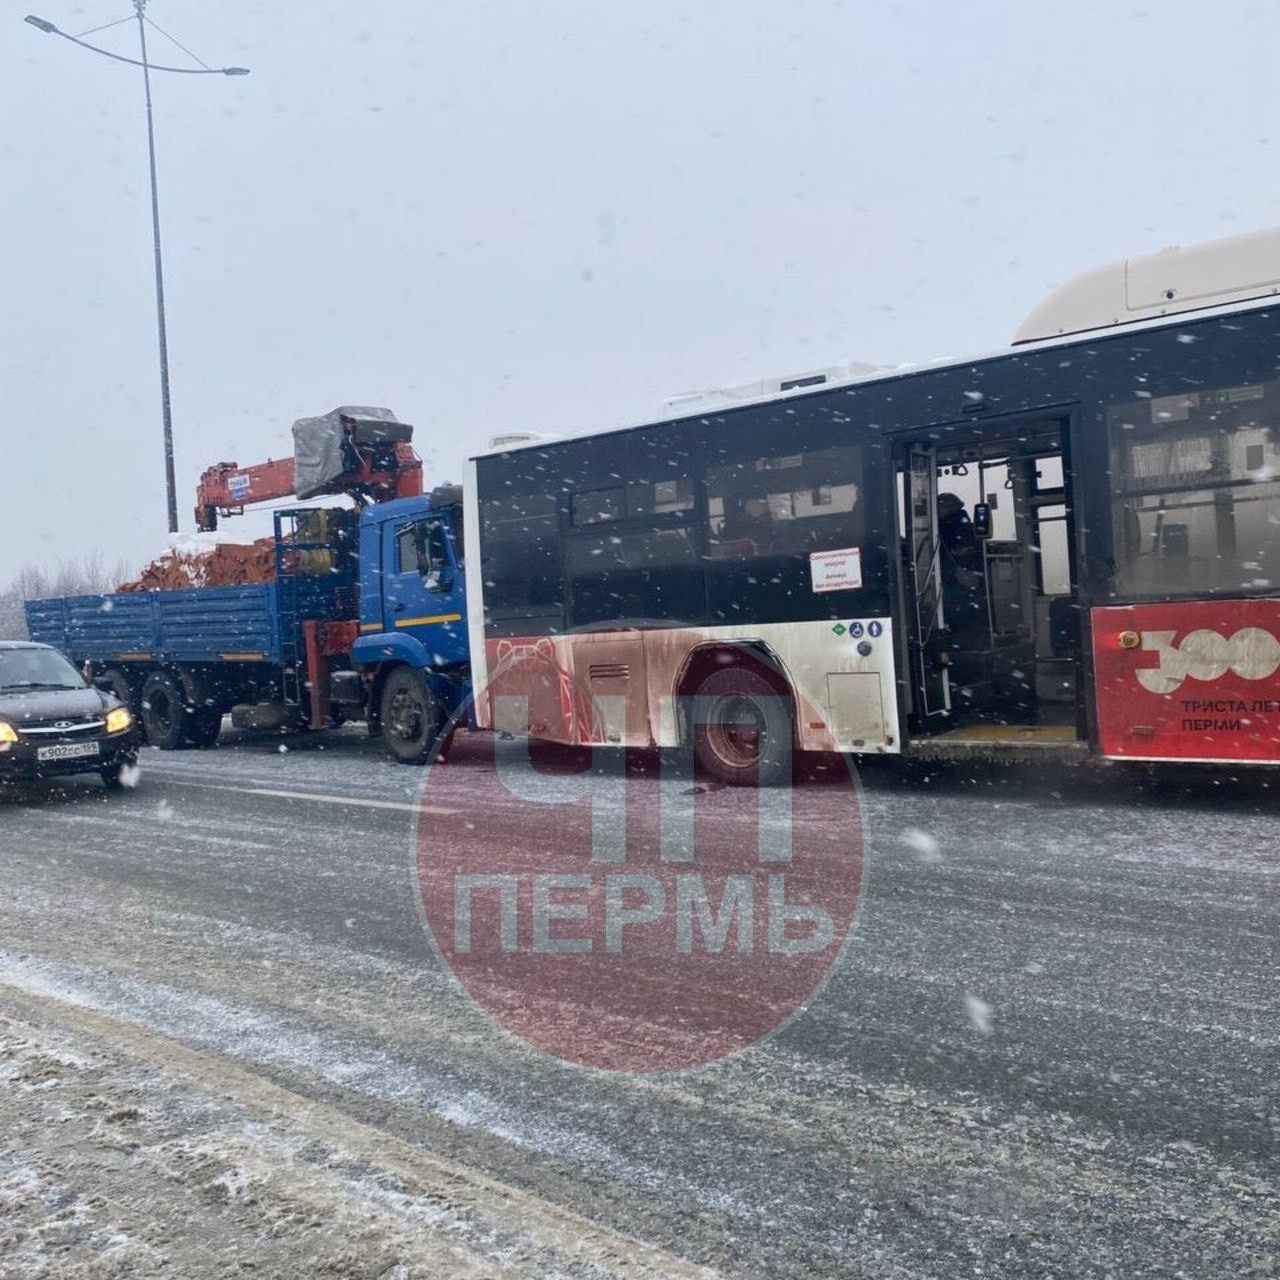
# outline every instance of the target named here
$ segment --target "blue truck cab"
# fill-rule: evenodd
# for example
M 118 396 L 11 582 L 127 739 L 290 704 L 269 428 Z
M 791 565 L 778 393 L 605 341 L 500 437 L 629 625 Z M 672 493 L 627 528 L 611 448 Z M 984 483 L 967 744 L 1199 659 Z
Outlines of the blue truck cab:
M 359 521 L 359 635 L 350 649 L 351 666 L 365 677 L 370 724 L 382 730 L 390 754 L 410 764 L 427 759 L 438 736 L 462 714 L 469 690 L 469 664 L 461 491 L 444 485 L 427 496 L 399 499 L 366 507 Z
M 163 749 L 213 746 L 228 712 L 237 726 L 281 731 L 365 719 L 397 761 L 425 763 L 468 705 L 469 679 L 461 489 L 443 484 L 430 493 L 369 504 L 359 511 L 303 506 L 275 512 L 275 580 L 259 583 L 29 601 L 26 611 L 30 637 L 65 652 L 130 707 L 153 744 Z

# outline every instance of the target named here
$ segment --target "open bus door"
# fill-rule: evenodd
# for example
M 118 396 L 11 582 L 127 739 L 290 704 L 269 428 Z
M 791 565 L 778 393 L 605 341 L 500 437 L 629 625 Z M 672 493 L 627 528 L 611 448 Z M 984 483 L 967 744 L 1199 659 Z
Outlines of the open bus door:
M 931 446 L 909 445 L 904 480 L 907 543 L 910 549 L 909 616 L 917 727 L 925 732 L 935 731 L 949 722 L 951 707 L 949 677 L 945 661 L 945 637 L 941 580 L 940 545 L 937 522 L 936 454 Z
M 964 422 L 937 428 L 937 442 L 904 441 L 896 460 L 901 480 L 900 531 L 904 538 L 904 602 L 910 634 L 911 707 L 916 735 L 939 746 L 1078 743 L 1080 732 L 1075 568 L 1071 532 L 1071 484 L 1065 448 L 1067 420 L 1055 415 L 989 422 Z

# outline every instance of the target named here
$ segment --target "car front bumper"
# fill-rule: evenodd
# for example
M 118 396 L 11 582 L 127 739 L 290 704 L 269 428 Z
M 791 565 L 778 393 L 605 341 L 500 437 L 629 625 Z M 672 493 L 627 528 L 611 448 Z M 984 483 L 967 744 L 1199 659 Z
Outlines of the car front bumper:
M 140 736 L 135 725 L 118 734 L 96 736 L 74 735 L 36 740 L 21 737 L 17 743 L 0 744 L 0 782 L 31 780 L 110 770 L 136 762 Z M 86 748 L 96 746 L 95 753 L 67 757 L 41 758 L 42 750 L 72 747 Z

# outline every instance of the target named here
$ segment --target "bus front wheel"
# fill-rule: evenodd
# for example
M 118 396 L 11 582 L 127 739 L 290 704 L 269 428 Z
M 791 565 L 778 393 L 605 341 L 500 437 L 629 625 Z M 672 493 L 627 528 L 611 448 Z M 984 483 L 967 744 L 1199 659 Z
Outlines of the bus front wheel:
M 746 666 L 732 666 L 713 671 L 697 688 L 694 700 L 693 746 L 697 762 L 707 774 L 730 785 L 769 786 L 789 781 L 794 730 L 791 700 L 762 675 Z

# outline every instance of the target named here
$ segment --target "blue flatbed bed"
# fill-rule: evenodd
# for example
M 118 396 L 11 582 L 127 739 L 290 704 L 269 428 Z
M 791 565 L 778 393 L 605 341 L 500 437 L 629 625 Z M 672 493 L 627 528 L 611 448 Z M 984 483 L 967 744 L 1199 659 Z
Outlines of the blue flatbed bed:
M 202 588 L 67 597 L 31 602 L 26 606 L 29 635 L 33 640 L 53 645 L 80 662 L 144 661 L 195 664 L 248 661 L 279 665 L 284 659 L 286 646 L 297 641 L 290 633 L 301 619 L 334 617 L 339 584 L 325 577 L 298 580 L 296 602 L 291 600 L 290 621 L 282 605 L 282 590 L 278 582 Z
M 52 645 L 82 661 L 138 660 L 210 663 L 234 659 L 280 662 L 279 597 L 277 583 L 69 597 L 32 602 L 26 607 L 30 638 Z

